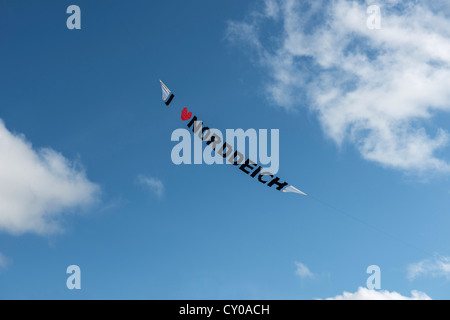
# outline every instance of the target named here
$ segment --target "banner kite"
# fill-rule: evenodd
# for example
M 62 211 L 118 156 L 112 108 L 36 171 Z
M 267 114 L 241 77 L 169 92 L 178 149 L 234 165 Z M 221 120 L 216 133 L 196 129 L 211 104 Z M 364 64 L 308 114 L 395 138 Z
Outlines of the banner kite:
M 286 193 L 294 193 L 306 196 L 307 194 L 292 186 L 269 172 L 263 172 L 264 168 L 260 166 L 249 158 L 245 159 L 243 154 L 237 150 L 233 150 L 233 147 L 225 141 L 222 141 L 221 137 L 216 134 L 211 132 L 209 127 L 203 126 L 203 122 L 201 121 L 186 108 L 183 108 L 181 115 L 181 120 L 186 121 L 191 120 L 187 123 L 187 127 L 209 146 L 210 145 L 215 152 L 220 155 L 230 163 L 237 167 L 240 171 L 255 179 L 269 187 L 274 187 L 279 191 Z M 160 79 L 160 81 L 162 92 L 162 99 L 167 107 L 172 102 L 174 95 Z

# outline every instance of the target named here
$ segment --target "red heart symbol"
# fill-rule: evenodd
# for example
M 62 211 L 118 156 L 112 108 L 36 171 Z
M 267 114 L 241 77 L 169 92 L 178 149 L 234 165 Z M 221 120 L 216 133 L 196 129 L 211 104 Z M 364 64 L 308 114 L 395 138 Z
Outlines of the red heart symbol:
M 188 110 L 189 109 L 185 108 L 182 110 L 181 119 L 184 121 L 189 120 L 192 116 L 192 112 L 188 112 Z

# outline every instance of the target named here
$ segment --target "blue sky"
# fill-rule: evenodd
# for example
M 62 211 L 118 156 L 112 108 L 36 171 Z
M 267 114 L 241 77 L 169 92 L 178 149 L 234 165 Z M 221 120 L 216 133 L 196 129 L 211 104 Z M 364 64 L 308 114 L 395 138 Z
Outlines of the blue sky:
M 450 201 L 448 133 L 450 98 L 445 80 L 450 74 L 450 33 L 450 8 L 439 0 L 431 7 L 417 0 L 401 5 L 396 1 L 381 2 L 382 30 L 368 30 L 365 10 L 372 2 L 335 1 L 331 6 L 317 1 L 248 2 L 236 1 L 128 1 L 77 1 L 82 15 L 82 30 L 68 30 L 66 25 L 68 1 L 0 1 L 0 115 L 5 127 L 0 130 L 0 299 L 310 299 L 335 297 L 347 292 L 356 297 L 365 291 L 367 266 L 378 265 L 381 269 L 381 295 L 414 296 L 413 289 L 432 299 L 450 299 L 449 205 Z M 170 155 L 175 143 L 170 140 L 173 130 L 186 126 L 179 118 L 183 106 L 217 129 L 237 128 L 280 129 L 280 170 L 277 174 L 313 197 L 279 193 L 249 179 L 231 166 L 173 165 Z M 73 264 L 81 266 L 82 290 L 66 289 L 66 267 Z M 162 79 L 177 95 L 168 109 L 162 103 L 158 79 Z M 142 182 L 142 177 L 158 182 L 156 189 Z M 311 272 L 296 272 L 300 264 Z M 363 40 L 358 47 L 352 37 Z

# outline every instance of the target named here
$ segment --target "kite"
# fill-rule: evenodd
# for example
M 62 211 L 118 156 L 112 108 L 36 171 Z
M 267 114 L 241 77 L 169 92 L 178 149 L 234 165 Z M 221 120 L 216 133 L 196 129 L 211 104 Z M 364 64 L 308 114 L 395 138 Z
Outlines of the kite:
M 165 102 L 166 106 L 170 106 L 169 105 L 172 101 L 174 97 L 174 95 L 160 79 L 160 82 L 162 90 L 162 100 Z
M 233 147 L 225 141 L 222 141 L 219 136 L 213 133 L 211 134 L 209 127 L 203 127 L 202 122 L 198 120 L 197 116 L 193 115 L 192 112 L 188 112 L 187 108 L 184 108 L 181 113 L 181 120 L 184 121 L 190 120 L 187 125 L 199 138 L 206 142 L 207 146 L 211 145 L 212 149 L 218 154 L 222 156 L 230 163 L 237 167 L 242 172 L 246 174 L 269 187 L 275 186 L 276 190 L 281 191 L 284 193 L 293 193 L 307 196 L 307 194 L 303 192 L 269 172 L 264 172 L 262 167 L 257 165 L 257 163 L 248 158 L 244 160 L 244 155 L 237 150 L 233 150 Z M 174 95 L 160 79 L 160 81 L 162 92 L 162 99 L 167 107 L 172 102 Z

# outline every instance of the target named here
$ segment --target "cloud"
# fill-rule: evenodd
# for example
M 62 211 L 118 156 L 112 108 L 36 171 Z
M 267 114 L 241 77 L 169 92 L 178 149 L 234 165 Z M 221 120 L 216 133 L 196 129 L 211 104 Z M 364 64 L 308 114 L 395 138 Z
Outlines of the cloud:
M 86 178 L 84 171 L 55 151 L 48 148 L 35 150 L 23 135 L 11 134 L 0 119 L 0 230 L 14 234 L 19 234 L 30 232 L 41 234 L 56 232 L 62 230 L 59 222 L 62 214 L 73 209 L 86 206 L 95 202 L 99 193 L 99 187 Z
M 385 1 L 381 9 L 381 30 L 369 30 L 366 23 L 368 2 L 343 0 L 328 1 L 320 0 L 265 0 L 264 7 L 251 13 L 243 22 L 229 21 L 226 36 L 231 42 L 246 45 L 254 55 L 257 64 L 267 70 L 266 93 L 270 100 L 288 112 L 306 106 L 316 114 L 326 135 L 339 146 L 346 142 L 352 143 L 365 159 L 388 167 L 415 173 L 436 172 L 450 173 L 450 163 L 440 154 L 450 142 L 450 134 L 431 120 L 437 117 L 450 112 L 450 6 L 443 1 L 423 2 Z
M 422 292 L 415 290 L 411 291 L 411 297 L 404 296 L 394 291 L 390 292 L 386 290 L 377 291 L 368 289 L 363 287 L 359 287 L 356 293 L 345 292 L 341 295 L 332 298 L 328 298 L 325 300 L 431 300 L 431 298 L 426 294 Z
M 305 264 L 299 262 L 295 262 L 296 267 L 296 271 L 295 274 L 301 278 L 303 279 L 306 278 L 314 278 L 314 275 Z
M 428 259 L 415 263 L 408 265 L 408 277 L 411 281 L 420 276 L 444 277 L 450 280 L 450 257 L 437 257 L 433 259 Z
M 160 180 L 156 178 L 143 176 L 144 175 L 139 175 L 138 178 L 139 183 L 140 183 L 148 187 L 158 198 L 162 198 L 162 197 L 164 193 L 164 186 L 161 180 Z

